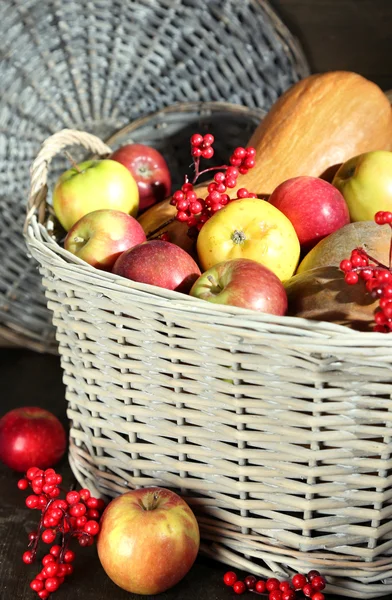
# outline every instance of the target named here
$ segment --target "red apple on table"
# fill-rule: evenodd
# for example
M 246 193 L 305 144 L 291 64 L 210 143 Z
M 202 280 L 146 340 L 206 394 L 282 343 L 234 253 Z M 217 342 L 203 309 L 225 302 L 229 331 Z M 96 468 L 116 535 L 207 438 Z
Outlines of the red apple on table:
M 99 558 L 106 573 L 118 586 L 134 594 L 152 595 L 160 593 L 172 587 L 186 575 L 195 561 L 199 547 L 199 529 L 195 516 L 184 500 L 172 491 L 161 488 L 151 487 L 128 492 L 114 499 L 104 511 L 101 521 L 101 528 L 98 538 L 97 546 Z
M 125 145 L 114 152 L 111 156 L 111 160 L 117 161 L 125 166 L 130 171 L 137 183 L 139 191 L 139 212 L 142 212 L 154 204 L 163 200 L 169 196 L 171 192 L 171 175 L 167 164 L 164 158 L 158 150 L 146 145 L 133 143 Z
M 205 271 L 194 284 L 190 292 L 192 296 L 206 300 L 213 303 L 235 306 L 276 315 L 284 315 L 287 309 L 287 296 L 283 285 L 280 280 L 271 270 L 257 262 L 249 259 L 240 258 L 222 262 Z
M 137 215 L 139 203 L 139 196 L 137 184 L 130 172 L 121 164 L 112 160 L 107 159 L 103 160 L 90 160 L 77 165 L 63 173 L 56 183 L 53 193 L 53 209 L 63 228 L 67 231 L 79 220 L 85 215 L 96 210 L 105 209 L 119 210 L 133 216 Z
M 161 240 L 151 240 L 137 246 L 123 253 L 117 260 L 113 268 L 113 273 L 141 283 L 151 284 L 163 288 L 188 293 L 193 284 L 200 275 L 200 270 L 197 264 L 187 252 L 174 244 Z
M 281 211 L 292 222 L 302 248 L 309 250 L 319 241 L 350 222 L 348 206 L 342 194 L 331 184 L 319 178 L 307 176 L 300 176 L 285 181 L 276 188 L 269 198 L 269 202 Z
M 29 468 L 33 466 L 45 469 L 54 465 L 60 460 L 66 450 L 66 434 L 63 426 L 56 416 L 48 411 L 37 407 L 25 407 L 14 409 L 5 414 L 0 420 L 0 460 L 9 467 L 17 471 L 24 472 Z
M 64 242 L 64 248 L 96 268 L 103 270 L 111 270 L 117 258 L 126 250 L 146 241 L 146 236 L 142 227 L 135 218 L 123 212 L 109 209 L 103 209 L 89 213 L 80 219 L 69 231 Z

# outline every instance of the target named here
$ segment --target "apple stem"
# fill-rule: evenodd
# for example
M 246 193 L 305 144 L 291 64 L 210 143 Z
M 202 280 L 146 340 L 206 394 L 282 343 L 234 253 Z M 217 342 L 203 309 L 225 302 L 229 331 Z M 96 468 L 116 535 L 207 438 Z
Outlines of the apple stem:
M 68 159 L 77 172 L 82 173 L 82 171 L 81 170 L 72 156 L 68 151 L 65 151 L 65 154 Z

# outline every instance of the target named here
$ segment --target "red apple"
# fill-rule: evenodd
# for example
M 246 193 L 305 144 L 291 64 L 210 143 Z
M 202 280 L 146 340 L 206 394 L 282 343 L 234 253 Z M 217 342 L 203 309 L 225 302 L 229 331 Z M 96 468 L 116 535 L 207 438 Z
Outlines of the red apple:
M 212 303 L 230 305 L 277 315 L 284 315 L 287 309 L 287 296 L 283 285 L 280 280 L 271 270 L 257 262 L 249 259 L 241 258 L 222 262 L 212 267 L 201 275 L 194 284 L 190 292 L 192 296 L 206 300 Z
M 53 414 L 46 410 L 36 407 L 24 407 L 11 410 L 0 419 L 0 460 L 16 471 L 24 472 L 33 466 L 45 469 L 54 465 L 60 460 L 66 450 L 66 434 L 63 426 Z
M 193 258 L 184 250 L 172 243 L 161 240 L 152 240 L 139 245 L 123 253 L 117 260 L 112 272 L 135 281 L 185 293 L 188 293 L 193 284 L 200 275 L 200 270 Z
M 300 176 L 285 181 L 275 188 L 268 201 L 286 215 L 295 228 L 301 246 L 307 250 L 311 249 L 317 242 L 350 222 L 349 210 L 343 195 L 331 184 L 319 178 L 307 176 Z
M 160 593 L 172 587 L 186 575 L 195 561 L 199 547 L 199 528 L 194 514 L 184 500 L 172 491 L 156 487 L 151 487 L 128 492 L 113 500 L 105 510 L 101 519 L 101 528 L 98 538 L 97 546 L 99 558 L 106 573 L 118 586 L 134 594 L 152 595 Z
M 139 212 L 142 212 L 154 204 L 163 200 L 169 196 L 171 191 L 171 177 L 168 166 L 163 156 L 156 149 L 146 145 L 134 143 L 126 145 L 118 149 L 112 154 L 111 159 L 121 163 L 130 171 L 137 183 L 139 191 Z
M 146 236 L 142 227 L 135 218 L 123 212 L 109 209 L 103 209 L 89 213 L 80 219 L 69 231 L 64 242 L 64 248 L 74 254 L 91 265 L 102 270 L 111 270 L 117 258 L 126 250 L 138 244 L 146 241 Z

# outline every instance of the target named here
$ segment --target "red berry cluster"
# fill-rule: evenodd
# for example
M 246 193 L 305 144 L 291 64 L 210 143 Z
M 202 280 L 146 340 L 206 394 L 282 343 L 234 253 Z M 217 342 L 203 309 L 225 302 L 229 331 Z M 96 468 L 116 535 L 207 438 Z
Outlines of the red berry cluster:
M 389 261 L 389 266 L 384 265 L 376 259 L 372 257 L 362 248 L 356 248 L 351 253 L 350 259 L 345 259 L 341 261 L 340 266 L 341 271 L 345 274 L 345 280 L 348 285 L 356 285 L 360 279 L 365 281 L 366 288 L 374 299 L 379 299 L 379 306 L 375 312 L 375 323 L 374 331 L 384 333 L 392 332 L 392 270 L 391 266 L 392 260 L 392 238 L 391 243 Z M 392 212 L 387 212 L 381 211 L 376 213 L 375 218 L 375 222 L 380 225 L 389 224 L 392 231 Z
M 315 570 L 311 570 L 306 574 L 298 573 L 294 575 L 290 581 L 284 581 L 280 582 L 277 578 L 268 578 L 266 581 L 262 579 L 257 580 L 255 576 L 249 575 L 243 580 L 239 580 L 236 573 L 232 571 L 227 572 L 224 576 L 223 580 L 226 585 L 232 587 L 235 593 L 240 595 L 247 591 L 254 592 L 260 594 L 268 594 L 269 600 L 296 600 L 297 596 L 297 592 L 302 592 L 303 596 L 315 600 L 325 600 L 325 596 L 322 592 L 326 585 L 325 578 L 321 576 L 319 572 Z
M 176 220 L 187 224 L 194 237 L 208 219 L 231 201 L 230 196 L 226 193 L 228 188 L 235 188 L 239 174 L 245 174 L 255 166 L 256 149 L 250 148 L 237 147 L 230 158 L 230 165 L 209 168 L 202 171 L 199 170 L 200 158 L 209 159 L 215 154 L 213 148 L 214 138 L 211 134 L 194 134 L 191 138 L 191 153 L 194 161 L 195 175 L 192 183 L 186 180 L 182 187 L 173 194 L 171 204 L 177 208 Z M 208 194 L 204 199 L 197 196 L 194 186 L 201 175 L 213 170 L 217 171 L 214 176 L 214 181 L 208 185 Z M 240 188 L 237 193 L 237 199 L 257 196 L 244 188 Z
M 53 544 L 58 537 L 62 545 L 54 544 L 42 560 L 43 568 L 33 580 L 30 585 L 31 589 L 37 592 L 40 599 L 47 599 L 51 592 L 55 592 L 64 581 L 65 577 L 71 574 L 73 570 L 72 563 L 75 557 L 74 552 L 68 548 L 71 539 L 76 538 L 81 546 L 92 545 L 100 529 L 99 520 L 106 504 L 102 500 L 92 497 L 88 489 L 67 492 L 65 499 L 59 499 L 61 492 L 59 487 L 63 478 L 52 469 L 42 470 L 36 467 L 31 467 L 27 472 L 25 478 L 18 480 L 18 488 L 25 491 L 30 487 L 34 493 L 26 497 L 26 506 L 31 509 L 38 509 L 42 512 L 38 530 L 29 534 L 29 548 L 23 555 L 22 559 L 25 564 L 32 564 L 36 556 L 38 545 L 40 538 L 44 543 Z

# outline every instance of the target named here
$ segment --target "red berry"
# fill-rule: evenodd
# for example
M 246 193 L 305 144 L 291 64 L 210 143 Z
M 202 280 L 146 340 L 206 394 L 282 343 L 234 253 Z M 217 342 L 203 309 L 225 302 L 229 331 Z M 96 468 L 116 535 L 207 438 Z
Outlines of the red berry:
M 316 592 L 311 596 L 312 600 L 325 600 L 325 597 L 323 593 L 319 591 Z
M 55 557 L 51 554 L 48 554 L 44 556 L 42 560 L 42 565 L 46 567 L 50 562 L 54 562 L 55 561 Z
M 176 219 L 180 222 L 186 222 L 188 219 L 188 215 L 187 213 L 183 211 L 179 211 L 176 216 Z
M 313 578 L 321 575 L 319 571 L 313 569 L 308 572 L 307 575 L 309 581 L 312 582 Z
M 66 571 L 65 575 L 67 576 L 72 574 L 73 572 L 73 568 L 72 564 L 67 564 L 65 565 L 66 567 Z
M 266 586 L 266 585 L 264 580 L 258 580 L 256 583 L 255 587 L 255 591 L 261 594 L 265 592 Z
M 80 503 L 77 504 L 72 506 L 69 510 L 69 514 L 74 517 L 80 517 L 84 515 L 87 511 L 87 509 L 85 505 Z
M 247 157 L 244 161 L 244 163 L 243 163 L 246 168 L 250 169 L 254 167 L 256 163 L 255 159 L 252 157 Z
M 185 193 L 186 193 L 193 190 L 193 184 L 189 182 L 187 182 L 182 185 L 181 190 Z
M 45 589 L 49 592 L 53 592 L 57 590 L 60 584 L 58 578 L 56 577 L 49 577 L 45 582 Z
M 38 592 L 44 589 L 44 582 L 38 579 L 34 579 L 30 584 L 30 587 L 33 591 Z
M 59 545 L 54 545 L 50 550 L 50 555 L 51 553 L 54 557 L 58 557 L 60 555 L 61 551 L 61 546 Z
M 233 589 L 235 593 L 239 595 L 243 594 L 246 590 L 246 586 L 244 582 L 242 581 L 236 581 L 233 586 Z
M 36 474 L 39 470 L 37 467 L 31 467 L 33 468 L 29 468 L 26 474 L 27 479 L 31 480 L 30 481 L 34 478 Z
M 79 491 L 79 492 L 81 499 L 85 502 L 89 499 L 91 495 L 89 490 L 85 488 L 84 488 Z
M 62 577 L 66 575 L 68 571 L 68 565 L 66 564 L 61 563 L 60 565 L 59 563 L 57 574 L 58 577 Z
M 97 510 L 89 509 L 86 514 L 87 514 L 87 517 L 91 519 L 99 519 L 100 515 L 99 511 Z M 189 221 L 191 219 L 188 219 L 188 223 Z
M 56 536 L 56 532 L 52 529 L 47 529 L 43 531 L 41 538 L 44 543 L 51 544 L 55 540 Z
M 204 146 L 209 147 L 207 146 L 211 146 L 214 142 L 214 137 L 213 135 L 208 133 L 209 134 L 204 135 L 203 140 Z
M 191 154 L 194 157 L 198 158 L 202 156 L 202 152 L 203 152 L 201 148 L 197 147 L 192 147 Z
M 253 147 L 248 147 L 247 146 L 246 151 L 248 157 L 252 157 L 256 156 L 256 149 Z
M 226 177 L 224 173 L 222 172 L 218 172 L 214 174 L 214 179 L 216 183 L 222 183 L 224 182 Z M 228 169 L 226 173 L 230 170 Z
M 26 506 L 31 509 L 33 509 L 37 508 L 39 502 L 38 501 L 38 497 L 35 495 L 30 495 L 26 498 L 25 502 Z
M 234 584 L 237 580 L 238 579 L 236 573 L 232 571 L 228 571 L 230 572 L 226 572 L 223 578 L 224 583 L 228 586 L 233 586 Z
M 307 582 L 307 579 L 305 575 L 300 573 L 296 573 L 292 578 L 292 582 L 295 589 L 296 590 L 301 590 Z
M 202 153 L 202 157 L 206 159 L 210 159 L 213 157 L 214 153 L 214 151 L 212 147 L 208 147 L 204 149 L 203 149 Z
M 313 595 L 314 591 L 311 584 L 309 583 L 308 583 L 304 585 L 302 589 L 303 594 L 307 597 L 311 597 Z
M 315 591 L 320 591 L 324 589 L 326 585 L 326 581 L 325 581 L 324 577 L 323 577 L 319 575 L 316 575 L 312 577 L 311 581 L 312 587 L 313 587 Z
M 256 580 L 257 582 L 256 577 L 252 576 L 253 575 L 249 575 L 245 578 L 244 582 L 248 590 L 255 590 Z
M 356 284 L 358 282 L 359 278 L 357 273 L 353 271 L 351 272 L 346 273 L 344 278 L 347 284 L 352 285 Z
M 198 146 L 202 144 L 203 142 L 203 136 L 200 134 L 197 133 L 192 135 L 190 141 L 192 146 Z
M 32 552 L 31 551 L 27 551 L 23 553 L 22 559 L 25 564 L 32 564 L 34 560 L 34 556 Z
M 296 596 L 295 591 L 291 589 L 287 589 L 287 590 L 282 592 L 282 600 L 295 600 Z
M 79 529 L 83 529 L 84 525 L 86 524 L 88 520 L 86 516 L 82 516 L 82 517 L 77 518 L 76 523 L 77 528 Z
M 33 531 L 28 534 L 28 537 L 29 541 L 35 541 L 35 540 L 37 537 L 37 532 Z
M 266 590 L 269 592 L 280 589 L 279 588 L 279 586 L 280 582 L 275 578 L 268 578 L 266 582 Z
M 242 159 L 247 155 L 247 151 L 242 147 L 237 147 L 234 151 L 233 156 L 236 158 Z
M 226 178 L 225 183 L 228 188 L 234 188 L 236 185 L 237 184 L 236 179 L 232 178 Z
M 192 202 L 190 206 L 190 210 L 193 215 L 196 215 L 200 213 L 203 207 L 200 201 L 196 200 Z
M 248 168 L 245 166 L 240 166 L 239 168 L 239 172 L 242 174 L 247 174 L 248 172 Z
M 91 520 L 86 523 L 84 527 L 84 531 L 90 535 L 94 536 L 98 534 L 100 529 L 100 528 L 99 524 L 95 521 L 93 521 Z
M 47 600 L 45 599 L 49 598 L 50 592 L 44 589 L 39 592 L 38 593 L 39 598 L 42 600 Z
M 69 563 L 74 561 L 75 557 L 75 553 L 72 551 L 71 550 L 67 550 L 64 555 L 64 562 Z
M 26 490 L 29 486 L 28 480 L 23 478 L 19 480 L 17 484 L 18 489 L 22 490 Z
M 74 491 L 71 491 L 67 493 L 66 497 L 66 501 L 69 505 L 73 505 L 78 503 L 80 500 L 80 495 L 78 492 Z
M 52 577 L 56 576 L 57 572 L 58 572 L 59 566 L 55 561 L 52 561 L 47 564 L 45 568 L 46 576 L 48 577 Z
M 279 589 L 283 592 L 285 592 L 291 589 L 291 585 L 289 581 L 282 581 L 281 583 L 280 581 Z
M 43 478 L 39 476 L 35 476 L 32 481 L 31 484 L 31 486 L 33 490 L 36 494 L 40 494 L 42 490 L 43 484 Z
M 275 589 L 269 592 L 269 600 L 282 600 L 282 593 L 279 589 Z

